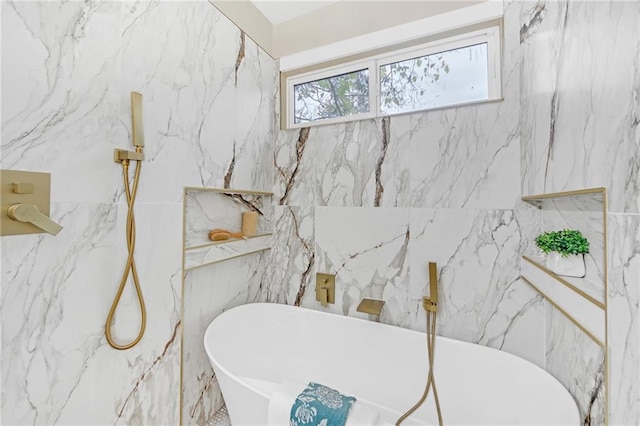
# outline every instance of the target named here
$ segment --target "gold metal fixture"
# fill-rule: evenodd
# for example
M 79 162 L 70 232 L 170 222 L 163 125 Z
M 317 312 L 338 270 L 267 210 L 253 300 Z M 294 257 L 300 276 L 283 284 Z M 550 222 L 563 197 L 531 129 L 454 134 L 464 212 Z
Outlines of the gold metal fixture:
M 34 190 L 34 187 L 32 183 L 17 182 L 13 182 L 13 192 L 16 194 L 32 194 Z
M 106 320 L 105 329 L 105 335 L 108 342 L 113 348 L 120 350 L 126 350 L 136 345 L 143 337 L 146 326 L 146 309 L 135 262 L 134 255 L 136 235 L 134 208 L 141 168 L 141 162 L 144 158 L 143 153 L 144 139 L 142 125 L 142 95 L 132 91 L 131 96 L 132 126 L 132 133 L 133 143 L 136 147 L 134 152 L 116 149 L 114 153 L 114 161 L 123 164 L 123 177 L 128 209 L 126 225 L 126 233 L 128 256 L 119 286 Z M 130 272 L 132 276 L 141 312 L 141 324 L 137 337 L 127 344 L 119 344 L 115 342 L 111 331 L 114 315 L 127 282 Z M 129 186 L 129 167 L 130 161 L 136 161 L 136 167 L 132 187 Z
M 2 210 L 0 216 L 0 235 L 12 235 L 42 233 L 46 232 L 56 235 L 64 228 L 49 218 L 50 210 L 50 174 L 46 173 L 8 170 L 0 170 Z
M 121 163 L 128 160 L 131 161 L 144 161 L 144 155 L 142 152 L 121 150 L 122 149 L 114 149 L 114 162 Z
M 29 223 L 53 235 L 57 235 L 63 228 L 62 226 L 56 223 L 40 212 L 37 206 L 33 204 L 14 204 L 8 208 L 7 215 L 12 219 L 20 222 Z
M 140 148 L 144 147 L 143 115 L 142 110 L 142 94 L 135 92 L 131 92 L 131 102 L 132 124 L 132 141 L 133 145 Z M 138 152 L 142 152 L 141 150 Z
M 396 426 L 398 426 L 424 403 L 428 395 L 430 388 L 433 388 L 433 392 L 438 416 L 439 426 L 443 425 L 442 415 L 433 370 L 435 350 L 437 307 L 438 300 L 437 281 L 437 264 L 430 261 L 429 266 L 430 288 L 430 296 L 423 298 L 423 306 L 426 312 L 426 331 L 428 367 L 427 382 L 423 394 L 417 403 L 412 407 L 397 420 Z
M 383 307 L 386 301 L 365 298 L 358 304 L 357 311 L 373 315 L 380 316 Z
M 320 301 L 321 305 L 326 307 L 329 304 L 335 304 L 335 275 L 323 273 L 316 273 L 316 300 Z

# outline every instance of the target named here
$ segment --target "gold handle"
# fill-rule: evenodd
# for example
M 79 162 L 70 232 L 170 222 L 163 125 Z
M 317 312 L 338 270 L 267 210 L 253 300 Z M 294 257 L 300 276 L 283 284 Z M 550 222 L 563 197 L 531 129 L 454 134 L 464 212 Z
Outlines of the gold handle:
M 21 222 L 30 223 L 39 228 L 53 235 L 56 235 L 64 228 L 40 212 L 37 206 L 32 204 L 14 204 L 8 208 L 7 215 L 12 219 Z
M 322 306 L 325 307 L 328 305 L 328 289 L 326 288 L 320 288 L 318 289 L 319 295 L 319 300 Z

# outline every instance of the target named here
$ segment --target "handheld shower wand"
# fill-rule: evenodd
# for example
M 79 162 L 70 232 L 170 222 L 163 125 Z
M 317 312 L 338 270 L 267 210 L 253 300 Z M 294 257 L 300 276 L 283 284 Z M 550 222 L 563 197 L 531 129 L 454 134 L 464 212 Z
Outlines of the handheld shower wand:
M 399 418 L 395 424 L 398 426 L 405 420 L 423 404 L 427 397 L 432 387 L 436 407 L 439 425 L 443 426 L 442 414 L 433 371 L 434 363 L 436 332 L 436 319 L 438 299 L 438 294 L 437 265 L 433 262 L 429 262 L 429 281 L 430 293 L 428 297 L 423 297 L 423 306 L 426 312 L 426 325 L 427 355 L 428 365 L 427 382 L 423 394 L 417 403 Z
M 134 152 L 125 150 L 115 149 L 114 154 L 114 161 L 122 164 L 125 191 L 128 207 L 126 226 L 126 233 L 128 256 L 119 286 L 108 315 L 105 326 L 105 335 L 108 342 L 114 349 L 125 350 L 134 346 L 142 339 L 146 326 L 146 309 L 135 262 L 134 255 L 136 235 L 134 210 L 134 206 L 137 193 L 142 161 L 144 160 L 143 148 L 144 144 L 144 139 L 142 119 L 142 95 L 131 91 L 132 133 L 132 140 L 136 148 Z M 115 342 L 111 329 L 115 313 L 128 279 L 130 273 L 132 276 L 141 312 L 141 324 L 137 337 L 127 344 L 119 344 Z M 136 167 L 132 187 L 129 184 L 129 167 L 130 161 L 136 161 Z

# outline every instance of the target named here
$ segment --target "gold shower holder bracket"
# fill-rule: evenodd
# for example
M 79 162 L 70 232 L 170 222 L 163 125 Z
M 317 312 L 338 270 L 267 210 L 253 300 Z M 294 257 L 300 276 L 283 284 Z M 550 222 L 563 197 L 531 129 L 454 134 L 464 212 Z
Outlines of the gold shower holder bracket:
M 131 161 L 144 161 L 144 153 L 135 151 L 130 151 L 119 149 L 114 149 L 114 162 L 121 163 L 126 160 Z

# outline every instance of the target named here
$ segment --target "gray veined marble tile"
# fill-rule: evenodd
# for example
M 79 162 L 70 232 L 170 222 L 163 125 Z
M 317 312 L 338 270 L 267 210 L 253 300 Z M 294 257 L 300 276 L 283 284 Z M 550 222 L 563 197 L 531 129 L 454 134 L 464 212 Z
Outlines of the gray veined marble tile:
M 407 116 L 400 119 L 395 128 L 406 126 L 404 138 L 409 138 L 411 155 L 410 166 L 411 206 L 416 207 L 445 208 L 513 208 L 519 195 L 519 141 L 516 130 L 517 115 L 513 111 L 513 105 L 487 104 L 429 112 L 428 114 Z
M 141 182 L 140 201 L 153 200 L 179 201 L 182 186 L 232 187 L 236 189 L 270 190 L 272 141 L 275 129 L 274 112 L 277 92 L 275 62 L 209 3 L 189 3 L 190 7 L 170 2 L 154 2 L 147 4 L 136 3 L 124 8 L 123 62 L 138 72 L 125 74 L 126 87 L 143 93 L 146 142 L 145 179 Z M 123 104 L 122 122 L 128 126 L 128 108 Z M 150 27 L 159 29 L 149 32 Z
M 270 190 L 276 84 L 276 63 L 247 39 L 243 59 L 236 69 L 241 32 L 209 3 L 135 2 L 2 2 L 2 33 L 10 43 L 3 43 L 2 167 L 52 172 L 52 215 L 66 227 L 56 238 L 40 235 L 3 239 L 2 313 L 20 321 L 3 321 L 2 349 L 3 419 L 7 423 L 178 424 L 181 282 L 180 270 L 182 186 L 240 186 Z M 136 258 L 149 314 L 147 332 L 139 345 L 124 354 L 109 347 L 104 340 L 104 323 L 126 253 L 124 238 L 125 207 L 120 166 L 113 163 L 113 147 L 130 148 L 129 91 L 142 92 L 146 143 L 136 211 L 138 233 Z M 121 338 L 135 331 L 138 312 L 135 295 L 128 284 L 117 312 L 115 328 Z M 243 301 L 257 300 L 263 274 L 257 266 L 244 278 Z M 235 116 L 241 109 L 257 116 L 248 121 Z
M 604 374 L 605 365 L 604 360 L 604 350 L 593 341 L 552 305 L 547 304 L 547 329 L 546 370 L 562 383 L 569 391 L 577 402 L 582 424 L 591 425 L 605 425 L 605 390 L 606 384 Z
M 126 131 L 120 124 L 118 94 L 120 44 L 119 40 L 120 14 L 119 3 L 41 2 L 2 2 L 2 35 L 4 40 L 2 52 L 3 73 L 2 120 L 2 168 L 48 172 L 53 174 L 51 194 L 53 201 L 66 201 L 109 202 L 115 195 L 114 183 L 121 181 L 120 169 L 113 164 L 113 149 L 118 140 L 126 141 Z
M 184 333 L 182 350 L 183 368 L 182 391 L 182 423 L 202 425 L 207 423 L 222 406 L 224 402 L 218 383 L 203 345 L 204 334 L 208 325 L 222 312 L 236 306 L 257 301 L 269 254 L 262 253 L 250 255 L 220 263 L 191 270 L 186 273 L 184 281 L 185 306 L 189 307 L 184 311 Z
M 544 365 L 544 315 L 540 296 L 520 280 L 520 257 L 527 245 L 523 238 L 527 236 L 530 218 L 525 213 L 508 210 L 422 209 L 411 209 L 411 286 L 408 299 L 415 301 L 428 293 L 427 287 L 429 282 L 427 262 L 436 262 L 438 266 L 439 291 L 439 302 L 438 333 L 445 336 L 498 348 L 517 354 L 539 365 Z M 416 306 L 411 328 L 424 329 L 424 313 Z
M 640 373 L 640 215 L 609 214 L 609 255 L 610 259 L 608 295 L 608 316 L 610 381 L 610 424 L 637 424 L 640 420 L 640 385 L 637 379 Z
M 523 194 L 533 194 L 601 186 L 608 187 L 610 210 L 616 212 L 638 212 L 640 208 L 638 169 L 637 165 L 640 154 L 637 93 L 640 86 L 640 58 L 628 52 L 637 52 L 640 47 L 640 34 L 637 23 L 640 18 L 640 5 L 636 2 L 524 2 L 521 18 L 521 45 L 522 49 L 521 90 L 522 107 L 520 117 L 522 142 Z M 605 33 L 608 37 L 594 37 Z
M 265 278 L 265 287 L 260 290 L 260 299 L 264 301 L 290 304 L 298 306 L 302 305 L 304 299 L 315 300 L 315 290 L 313 286 L 315 282 L 314 212 L 314 207 L 280 206 L 274 206 L 274 228 L 273 243 Z
M 303 306 L 311 307 L 345 315 L 361 315 L 356 312 L 357 306 L 362 298 L 367 297 L 386 300 L 387 304 L 380 321 L 398 325 L 403 322 L 407 313 L 407 302 L 406 293 L 409 282 L 409 209 L 395 208 L 343 208 L 321 207 L 316 209 L 315 221 L 316 251 L 315 255 L 317 272 L 336 274 L 336 304 L 321 309 L 314 296 L 304 300 Z
M 275 190 L 277 202 L 283 205 L 303 206 L 308 205 L 353 207 L 357 206 L 370 207 L 378 206 L 387 207 L 405 205 L 407 201 L 408 153 L 404 144 L 393 139 L 393 119 L 376 119 L 359 121 L 341 124 L 282 131 L 276 141 L 275 156 L 276 177 Z
M 2 257 L 2 352 L 3 422 L 15 424 L 42 424 L 67 423 L 71 421 L 91 423 L 111 423 L 114 417 L 111 408 L 102 404 L 104 398 L 113 399 L 114 393 L 108 347 L 103 336 L 106 311 L 105 302 L 113 296 L 112 287 L 116 278 L 113 257 L 116 247 L 113 231 L 116 224 L 116 210 L 111 204 L 99 204 L 89 207 L 74 203 L 54 203 L 52 212 L 66 227 L 56 238 L 46 235 L 16 236 L 2 239 L 3 253 L 12 253 Z M 103 396 L 88 391 L 97 387 L 103 388 Z

